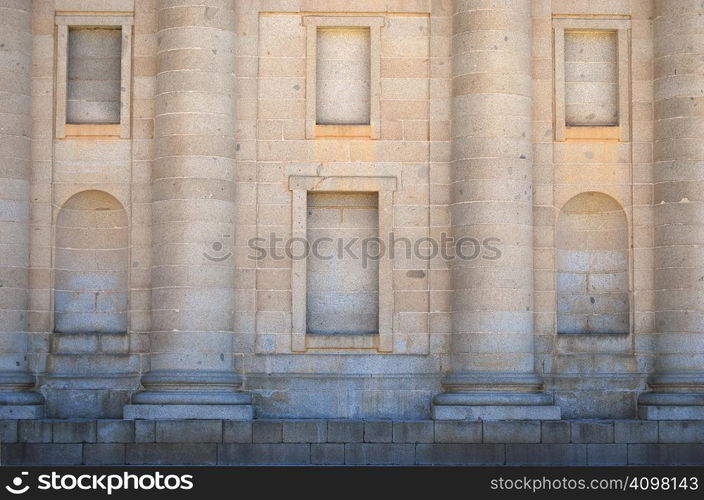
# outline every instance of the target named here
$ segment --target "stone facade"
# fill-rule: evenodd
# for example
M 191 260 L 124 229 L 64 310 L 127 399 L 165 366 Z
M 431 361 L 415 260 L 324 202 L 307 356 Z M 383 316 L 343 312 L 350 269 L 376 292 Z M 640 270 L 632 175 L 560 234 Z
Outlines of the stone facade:
M 0 378 L 3 460 L 16 463 L 98 463 L 241 463 L 524 463 L 537 447 L 550 463 L 700 463 L 704 398 L 704 4 L 695 0 L 0 0 Z M 353 241 L 358 257 L 317 258 L 310 248 L 335 252 L 335 243 Z M 182 459 L 168 451 L 178 443 L 194 443 Z M 307 255 L 294 250 L 307 239 Z

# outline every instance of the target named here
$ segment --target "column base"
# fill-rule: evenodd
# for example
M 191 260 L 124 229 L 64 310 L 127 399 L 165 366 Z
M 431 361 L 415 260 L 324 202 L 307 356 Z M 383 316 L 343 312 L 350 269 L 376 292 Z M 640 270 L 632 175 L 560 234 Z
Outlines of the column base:
M 198 372 L 163 371 L 159 372 L 151 372 L 142 378 L 142 383 L 146 390 L 133 395 L 131 404 L 124 406 L 123 417 L 128 420 L 141 419 L 204 419 L 251 420 L 254 414 L 251 395 L 237 390 L 241 383 L 241 377 L 235 374 L 218 372 Z
M 688 393 L 660 393 L 655 392 L 642 394 L 639 398 L 638 405 L 638 417 L 645 420 L 704 420 L 704 394 Z
M 691 374 L 665 375 L 654 376 L 649 383 L 653 391 L 641 394 L 638 400 L 638 417 L 645 420 L 704 420 L 704 375 L 696 373 Z
M 44 399 L 42 395 L 31 390 L 35 384 L 35 377 L 27 373 L 4 372 L 0 374 L 0 419 L 11 419 L 15 420 L 34 419 L 44 418 Z
M 433 403 L 433 418 L 437 420 L 561 420 L 561 409 L 554 404 L 552 396 L 541 391 L 542 387 L 542 380 L 534 375 L 494 374 L 467 374 L 448 377 L 443 382 L 446 392 L 435 397 Z

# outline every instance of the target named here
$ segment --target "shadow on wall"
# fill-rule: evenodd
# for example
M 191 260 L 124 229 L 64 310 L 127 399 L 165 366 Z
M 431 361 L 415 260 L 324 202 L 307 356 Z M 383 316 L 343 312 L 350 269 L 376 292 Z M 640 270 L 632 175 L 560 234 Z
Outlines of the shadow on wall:
M 59 213 L 56 226 L 54 308 L 55 313 L 54 330 L 58 333 L 125 333 L 127 329 L 127 304 L 128 220 L 126 211 L 119 201 L 105 192 L 92 190 L 81 192 L 71 197 L 62 207 Z

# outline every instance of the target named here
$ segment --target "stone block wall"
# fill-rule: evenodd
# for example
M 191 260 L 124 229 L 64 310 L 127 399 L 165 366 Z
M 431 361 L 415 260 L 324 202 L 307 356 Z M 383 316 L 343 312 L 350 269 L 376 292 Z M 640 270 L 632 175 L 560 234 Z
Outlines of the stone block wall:
M 415 420 L 266 420 L 244 421 L 218 420 L 130 420 L 40 420 L 28 421 L 6 420 L 0 422 L 0 462 L 4 465 L 357 465 L 491 465 L 531 466 L 698 465 L 704 464 L 704 424 L 700 421 L 587 420 L 563 421 L 486 421 L 482 422 Z

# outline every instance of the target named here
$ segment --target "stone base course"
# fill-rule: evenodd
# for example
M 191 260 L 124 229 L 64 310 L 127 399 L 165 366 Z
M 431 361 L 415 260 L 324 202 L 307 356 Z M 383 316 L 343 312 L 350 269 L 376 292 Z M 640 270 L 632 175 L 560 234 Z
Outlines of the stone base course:
M 1 465 L 538 465 L 704 465 L 704 421 L 587 420 L 575 421 L 471 421 L 311 420 L 69 420 L 0 420 Z

